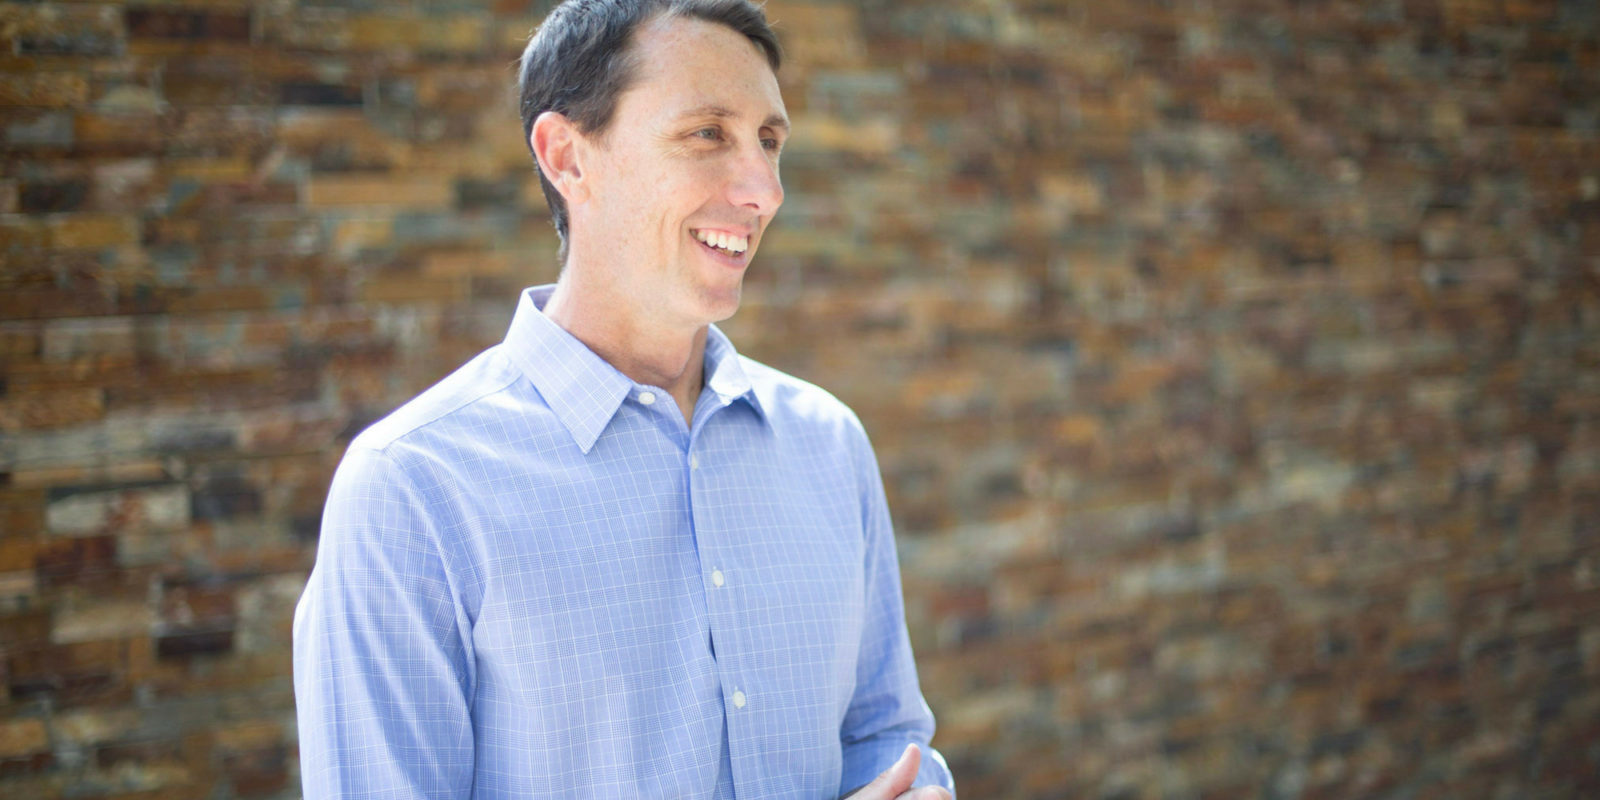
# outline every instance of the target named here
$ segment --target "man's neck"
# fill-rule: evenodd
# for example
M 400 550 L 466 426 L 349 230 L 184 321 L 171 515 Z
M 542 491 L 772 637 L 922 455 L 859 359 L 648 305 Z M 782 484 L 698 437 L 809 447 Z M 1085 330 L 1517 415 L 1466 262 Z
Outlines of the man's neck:
M 687 422 L 692 422 L 694 408 L 703 384 L 705 342 L 709 326 L 673 326 L 651 318 L 628 305 L 628 301 L 574 276 L 576 270 L 564 270 L 543 310 L 545 315 L 622 373 L 637 383 L 660 387 L 672 395 Z

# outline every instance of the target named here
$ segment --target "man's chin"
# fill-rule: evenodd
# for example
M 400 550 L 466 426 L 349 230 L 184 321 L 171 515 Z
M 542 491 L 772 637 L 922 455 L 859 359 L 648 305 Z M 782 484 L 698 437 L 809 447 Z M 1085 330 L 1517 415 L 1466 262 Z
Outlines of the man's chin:
M 725 321 L 733 316 L 738 311 L 742 298 L 742 283 L 729 288 L 723 289 L 709 289 L 703 292 L 702 300 L 708 321 L 714 323 Z

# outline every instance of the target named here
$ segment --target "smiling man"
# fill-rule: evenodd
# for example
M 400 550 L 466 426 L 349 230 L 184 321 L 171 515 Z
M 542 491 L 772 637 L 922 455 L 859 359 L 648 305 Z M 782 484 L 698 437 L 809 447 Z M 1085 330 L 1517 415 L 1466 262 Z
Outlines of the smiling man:
M 942 759 L 928 746 L 935 724 L 920 691 L 905 626 L 892 530 L 874 454 L 855 416 L 827 392 L 741 356 L 714 324 L 735 313 L 745 272 L 783 198 L 777 167 L 790 126 L 775 76 L 780 51 L 761 11 L 744 0 L 569 0 L 553 11 L 524 53 L 521 77 L 523 126 L 562 242 L 559 282 L 523 293 L 507 338 L 357 437 L 340 465 L 327 501 L 317 561 L 294 618 L 294 670 L 306 797 L 836 798 L 949 798 L 954 786 Z

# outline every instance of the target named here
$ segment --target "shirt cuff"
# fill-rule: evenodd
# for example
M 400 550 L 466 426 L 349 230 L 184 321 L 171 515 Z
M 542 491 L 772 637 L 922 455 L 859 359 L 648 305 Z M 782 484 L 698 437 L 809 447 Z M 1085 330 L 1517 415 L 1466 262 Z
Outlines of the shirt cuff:
M 895 763 L 912 740 L 895 738 L 864 741 L 844 748 L 840 794 L 852 791 L 870 782 Z M 922 758 L 913 786 L 943 786 L 955 799 L 956 793 L 952 775 L 942 755 L 925 743 L 917 742 L 921 750 Z

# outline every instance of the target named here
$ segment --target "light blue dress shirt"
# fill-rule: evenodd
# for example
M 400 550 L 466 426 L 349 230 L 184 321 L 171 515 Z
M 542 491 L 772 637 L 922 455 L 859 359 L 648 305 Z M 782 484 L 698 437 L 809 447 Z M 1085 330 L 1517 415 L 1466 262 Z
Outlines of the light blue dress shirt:
M 919 687 L 905 624 L 891 524 L 875 459 L 859 421 L 846 406 L 819 388 L 740 356 L 715 326 L 707 334 L 704 386 L 689 426 L 666 391 L 633 382 L 543 315 L 549 285 L 524 292 L 507 338 L 355 438 L 338 469 L 325 508 L 316 563 L 294 616 L 293 653 L 303 787 L 307 797 L 831 798 L 870 781 L 914 741 L 925 748 L 918 784 L 954 785 L 942 758 L 927 747 L 935 725 Z

